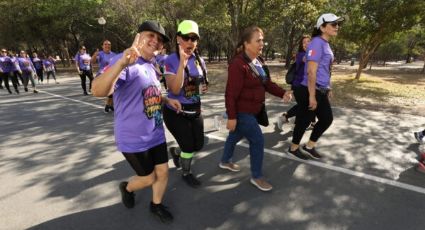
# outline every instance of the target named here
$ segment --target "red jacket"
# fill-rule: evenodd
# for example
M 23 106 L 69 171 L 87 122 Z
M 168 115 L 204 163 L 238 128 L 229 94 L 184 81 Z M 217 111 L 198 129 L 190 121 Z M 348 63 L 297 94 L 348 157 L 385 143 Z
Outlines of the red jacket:
M 234 57 L 228 68 L 228 76 L 225 94 L 225 102 L 228 119 L 236 119 L 237 113 L 246 113 L 257 114 L 260 112 L 262 104 L 265 100 L 265 93 L 266 91 L 275 96 L 282 98 L 285 92 L 283 89 L 269 79 L 263 84 L 255 75 L 251 70 L 247 62 L 244 58 L 242 53 Z

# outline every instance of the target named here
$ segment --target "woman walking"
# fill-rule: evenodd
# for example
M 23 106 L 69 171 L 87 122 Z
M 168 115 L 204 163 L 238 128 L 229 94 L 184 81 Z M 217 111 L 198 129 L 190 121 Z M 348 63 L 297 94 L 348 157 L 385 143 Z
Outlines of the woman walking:
M 333 53 L 330 47 L 329 42 L 330 38 L 336 36 L 338 32 L 340 22 L 344 19 L 333 14 L 328 13 L 322 15 L 318 18 L 316 26 L 313 32 L 313 38 L 307 49 L 305 73 L 299 89 L 295 91 L 294 95 L 299 106 L 296 118 L 292 141 L 292 143 L 288 151 L 292 154 L 302 159 L 309 159 L 300 150 L 300 142 L 306 129 L 311 122 L 312 117 L 316 116 L 318 121 L 314 127 L 309 140 L 302 148 L 304 153 L 315 159 L 319 159 L 322 157 L 315 147 L 318 140 L 322 135 L 330 126 L 333 120 L 333 114 L 329 99 L 331 96 L 331 87 L 330 82 L 331 72 L 331 67 L 334 57 Z

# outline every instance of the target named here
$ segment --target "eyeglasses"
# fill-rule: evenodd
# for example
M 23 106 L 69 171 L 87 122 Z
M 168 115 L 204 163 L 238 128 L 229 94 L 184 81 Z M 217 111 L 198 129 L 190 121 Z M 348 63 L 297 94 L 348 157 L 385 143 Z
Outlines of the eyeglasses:
M 1 50 L 2 53 L 6 53 L 8 51 L 4 50 Z
M 190 39 L 193 43 L 194 42 L 198 41 L 199 38 L 196 36 L 181 35 L 181 38 L 185 41 L 189 41 Z

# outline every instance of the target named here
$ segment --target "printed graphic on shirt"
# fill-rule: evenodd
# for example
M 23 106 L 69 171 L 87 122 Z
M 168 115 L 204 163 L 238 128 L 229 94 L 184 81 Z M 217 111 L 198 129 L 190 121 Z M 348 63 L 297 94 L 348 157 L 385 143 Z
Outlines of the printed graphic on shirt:
M 161 93 L 160 89 L 153 85 L 146 88 L 142 91 L 142 95 L 144 99 L 144 111 L 149 120 L 153 118 L 155 122 L 155 128 L 161 126 L 163 121 L 161 111 L 161 103 L 162 105 Z
M 316 51 L 312 49 L 313 50 L 309 50 L 308 53 L 309 58 L 310 57 L 315 56 L 316 52 Z
M 184 95 L 186 98 L 195 102 L 199 102 L 200 101 L 199 88 L 200 81 L 198 77 L 194 77 L 190 76 L 190 77 L 185 78 L 184 83 Z

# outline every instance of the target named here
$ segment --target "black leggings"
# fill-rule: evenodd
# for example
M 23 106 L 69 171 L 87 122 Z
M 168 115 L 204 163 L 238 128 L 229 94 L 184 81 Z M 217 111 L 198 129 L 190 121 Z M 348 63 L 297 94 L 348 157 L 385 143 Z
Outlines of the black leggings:
M 43 82 L 43 69 L 36 69 L 36 73 L 38 77 L 38 81 L 39 81 Z
M 292 143 L 299 145 L 302 138 L 306 129 L 309 125 L 313 117 L 316 116 L 318 119 L 318 121 L 314 127 L 310 137 L 310 140 L 316 143 L 321 136 L 330 126 L 332 124 L 333 118 L 332 108 L 331 108 L 327 93 L 325 94 L 317 90 L 316 91 L 317 109 L 314 111 L 309 110 L 309 95 L 307 87 L 302 86 L 294 90 L 294 95 L 299 106 L 298 111 L 296 116 L 295 127 L 294 129 Z
M 56 82 L 55 71 L 48 71 L 46 72 L 47 80 L 49 80 L 50 76 L 51 74 L 53 78 Z
M 191 153 L 201 150 L 204 144 L 204 131 L 203 118 L 201 114 L 196 118 L 188 118 L 181 114 L 178 114 L 174 111 L 170 109 L 165 105 L 163 108 L 163 115 L 165 124 L 168 129 L 172 134 L 176 140 L 182 152 Z
M 93 79 L 93 75 L 91 70 L 82 70 L 80 75 L 81 81 L 81 85 L 84 92 L 87 92 L 86 87 L 86 77 L 90 78 L 89 79 L 89 89 L 91 92 L 91 88 Z
M 4 83 L 7 90 L 8 90 L 10 94 L 11 92 L 9 84 L 9 78 L 11 78 L 13 86 L 16 92 L 18 92 L 18 81 L 16 77 L 13 73 L 14 72 L 9 72 L 7 73 L 0 73 L 1 78 L 4 80 Z

